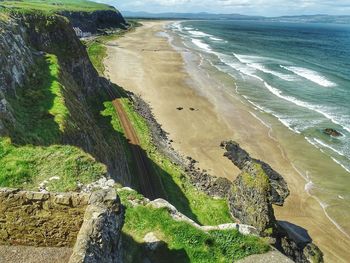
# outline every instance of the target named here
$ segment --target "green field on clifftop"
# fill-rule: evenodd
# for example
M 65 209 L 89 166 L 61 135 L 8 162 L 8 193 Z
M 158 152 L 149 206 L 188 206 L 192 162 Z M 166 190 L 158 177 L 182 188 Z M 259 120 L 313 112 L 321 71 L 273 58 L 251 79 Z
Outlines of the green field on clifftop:
M 86 12 L 91 12 L 101 10 L 113 10 L 114 8 L 110 6 L 103 4 L 85 0 L 30 0 L 18 1 L 7 0 L 3 1 L 0 1 L 0 6 L 13 9 L 17 9 L 21 11 L 25 11 L 36 10 L 47 12 L 72 11 L 79 12 L 79 11 Z

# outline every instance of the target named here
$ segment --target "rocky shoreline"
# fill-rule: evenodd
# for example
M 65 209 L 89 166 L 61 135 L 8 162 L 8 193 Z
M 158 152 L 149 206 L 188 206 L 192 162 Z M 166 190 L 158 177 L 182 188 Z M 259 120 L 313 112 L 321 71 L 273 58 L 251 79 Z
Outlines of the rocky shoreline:
M 225 156 L 233 162 L 242 172 L 233 183 L 227 179 L 210 175 L 204 169 L 203 171 L 196 167 L 197 161 L 189 156 L 185 157 L 175 151 L 171 145 L 172 141 L 169 139 L 169 135 L 162 128 L 153 115 L 151 107 L 138 96 L 128 93 L 133 102 L 135 110 L 146 120 L 150 129 L 153 142 L 161 153 L 162 153 L 176 164 L 182 167 L 191 183 L 198 189 L 215 198 L 226 198 L 231 212 L 231 216 L 239 222 L 244 224 L 251 225 L 259 231 L 260 235 L 268 238 L 271 245 L 296 262 L 323 262 L 323 253 L 310 239 L 297 237 L 293 231 L 281 223 L 277 221 L 274 214 L 273 205 L 283 206 L 284 201 L 288 197 L 290 193 L 286 182 L 281 175 L 265 162 L 253 158 L 235 142 L 231 141 L 227 142 L 222 142 L 220 146 L 226 150 Z

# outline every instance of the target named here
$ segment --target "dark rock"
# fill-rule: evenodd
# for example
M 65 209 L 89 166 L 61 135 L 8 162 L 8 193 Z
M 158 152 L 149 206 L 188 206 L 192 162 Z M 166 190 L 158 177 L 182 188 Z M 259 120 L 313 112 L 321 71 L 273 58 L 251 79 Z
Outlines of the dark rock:
M 240 174 L 234 182 L 229 193 L 229 206 L 231 214 L 236 218 L 240 220 L 241 223 L 254 226 L 262 235 L 266 229 L 273 228 L 276 220 L 270 199 L 270 191 L 271 187 L 269 183 L 269 179 L 260 166 L 256 165 L 255 171 L 245 171 Z
M 289 190 L 286 182 L 282 176 L 274 170 L 266 163 L 262 161 L 252 158 L 250 156 L 246 151 L 239 146 L 239 144 L 233 141 L 227 142 L 222 142 L 222 147 L 226 148 L 226 152 L 224 155 L 232 161 L 240 170 L 253 174 L 257 172 L 257 168 L 267 175 L 270 184 L 269 191 L 269 198 L 273 204 L 282 206 L 285 200 L 289 195 Z
M 191 108 L 193 107 L 189 108 L 191 111 L 195 111 L 195 108 Z
M 336 130 L 331 128 L 325 128 L 323 132 L 328 135 L 334 137 L 338 137 L 342 136 L 342 134 Z
M 302 239 L 295 233 L 301 230 L 290 224 L 278 224 L 275 217 L 272 204 L 282 205 L 289 194 L 287 184 L 281 175 L 276 172 L 267 164 L 259 160 L 254 159 L 235 142 L 231 141 L 220 144 L 228 151 L 225 154 L 242 172 L 233 183 L 230 189 L 228 197 L 229 206 L 232 216 L 236 218 L 245 224 L 252 225 L 259 231 L 260 235 L 268 237 L 274 246 L 284 254 L 296 262 L 304 263 L 308 262 L 312 263 L 323 262 L 323 255 L 317 246 L 313 244 L 311 238 Z
M 80 28 L 84 32 L 89 32 L 93 34 L 100 32 L 98 31 L 103 31 L 107 29 L 116 28 L 121 28 L 125 29 L 127 25 L 126 21 L 120 13 L 116 10 L 100 10 L 102 11 L 86 12 L 78 12 L 64 11 L 59 13 L 68 18 L 74 27 Z
M 183 107 L 178 107 L 177 110 L 181 111 L 182 109 L 183 111 Z

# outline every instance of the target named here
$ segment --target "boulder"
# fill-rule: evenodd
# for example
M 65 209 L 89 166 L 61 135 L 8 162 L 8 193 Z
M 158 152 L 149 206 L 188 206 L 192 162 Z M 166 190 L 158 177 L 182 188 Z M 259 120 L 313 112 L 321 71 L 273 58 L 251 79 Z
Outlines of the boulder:
M 330 136 L 334 137 L 338 137 L 342 136 L 342 134 L 336 130 L 331 128 L 327 128 L 323 130 L 324 133 Z

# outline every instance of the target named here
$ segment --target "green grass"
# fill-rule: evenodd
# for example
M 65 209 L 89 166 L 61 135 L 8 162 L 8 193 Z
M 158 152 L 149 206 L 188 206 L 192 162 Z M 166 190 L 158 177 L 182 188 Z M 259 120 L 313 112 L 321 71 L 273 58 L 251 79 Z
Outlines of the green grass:
M 106 167 L 98 162 L 92 157 L 76 147 L 70 146 L 53 145 L 47 147 L 27 145 L 23 146 L 17 146 L 13 144 L 9 138 L 0 137 L 0 187 L 24 188 L 30 190 L 37 190 L 40 183 L 53 177 L 58 177 L 58 180 L 52 180 L 47 183 L 48 190 L 63 192 L 77 190 L 78 185 L 78 181 L 84 184 L 90 183 L 100 178 L 106 174 Z
M 60 83 L 59 79 L 60 69 L 58 62 L 57 57 L 53 55 L 46 55 L 45 58 L 41 58 L 37 59 L 36 67 L 32 73 L 32 77 L 25 87 L 17 90 L 17 96 L 9 99 L 11 105 L 14 110 L 16 119 L 18 124 L 14 127 L 11 136 L 16 143 L 20 143 L 43 144 L 47 145 L 59 142 L 62 133 L 64 132 L 67 120 L 69 116 L 69 112 L 65 104 L 63 93 L 63 87 Z
M 99 74 L 102 75 L 104 74 L 105 68 L 103 61 L 106 56 L 107 50 L 107 48 L 99 42 L 97 41 L 92 41 L 94 42 L 90 42 L 87 46 L 87 50 L 90 58 L 90 60 Z
M 113 8 L 107 5 L 85 0 L 30 0 L 18 1 L 7 0 L 0 2 L 1 5 L 8 8 L 22 12 L 30 12 L 34 10 L 43 12 L 47 13 L 51 13 L 63 11 L 76 11 L 91 12 L 99 10 L 112 10 Z
M 256 170 L 255 176 L 253 176 L 249 173 L 245 172 L 242 174 L 242 177 L 244 184 L 251 188 L 258 189 L 256 190 L 261 190 L 261 192 L 265 192 L 269 190 L 270 186 L 269 179 L 268 175 L 266 174 L 262 168 L 261 164 L 256 163 L 255 165 L 254 163 L 255 172 Z
M 54 96 L 53 104 L 49 112 L 51 114 L 54 116 L 54 120 L 59 126 L 60 132 L 64 132 L 65 127 L 65 123 L 69 115 L 69 111 L 65 105 L 64 97 L 62 91 L 63 88 L 59 81 L 60 68 L 58 62 L 57 57 L 53 55 L 47 55 L 45 60 L 49 63 L 49 67 L 50 75 L 52 78 L 52 82 L 49 88 L 49 90 Z
M 156 236 L 167 244 L 167 249 L 160 256 L 164 258 L 157 257 L 158 262 L 193 262 L 204 263 L 215 262 L 230 263 L 250 255 L 264 253 L 268 251 L 269 247 L 265 241 L 257 237 L 251 236 L 245 236 L 234 230 L 216 231 L 204 232 L 187 223 L 176 221 L 171 217 L 166 209 L 158 209 L 142 206 L 131 207 L 129 200 L 139 199 L 142 197 L 135 192 L 123 191 L 119 191 L 122 202 L 127 207 L 125 224 L 123 228 L 123 232 L 126 237 L 124 239 L 127 243 L 128 252 L 125 259 L 126 262 L 141 262 L 143 255 L 140 246 L 143 242 L 143 238 L 147 233 L 152 232 L 156 234 Z

